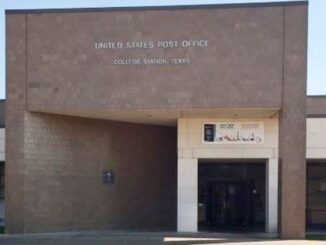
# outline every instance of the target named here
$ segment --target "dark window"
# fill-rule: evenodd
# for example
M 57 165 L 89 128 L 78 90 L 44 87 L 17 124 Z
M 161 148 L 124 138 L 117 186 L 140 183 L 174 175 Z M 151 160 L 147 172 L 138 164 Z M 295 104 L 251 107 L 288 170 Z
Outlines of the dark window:
M 0 199 L 4 199 L 4 191 L 5 177 L 4 179 L 5 175 L 5 164 L 2 162 L 0 162 Z
M 326 229 L 326 162 L 308 162 L 307 167 L 307 210 L 306 215 L 307 215 L 306 219 L 308 229 Z

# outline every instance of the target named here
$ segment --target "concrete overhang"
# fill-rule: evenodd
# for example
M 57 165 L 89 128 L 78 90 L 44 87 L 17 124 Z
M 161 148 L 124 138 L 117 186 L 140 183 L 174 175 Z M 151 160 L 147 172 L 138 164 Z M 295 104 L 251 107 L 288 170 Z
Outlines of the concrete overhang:
M 278 108 L 218 108 L 213 109 L 150 109 L 138 110 L 126 109 L 104 110 L 87 109 L 79 110 L 54 110 L 56 109 L 46 110 L 42 109 L 38 110 L 31 110 L 34 112 L 38 112 L 71 116 L 107 120 L 126 122 L 135 123 L 156 125 L 169 126 L 176 126 L 178 118 L 214 118 L 237 119 L 241 118 L 246 119 L 273 118 L 278 117 Z

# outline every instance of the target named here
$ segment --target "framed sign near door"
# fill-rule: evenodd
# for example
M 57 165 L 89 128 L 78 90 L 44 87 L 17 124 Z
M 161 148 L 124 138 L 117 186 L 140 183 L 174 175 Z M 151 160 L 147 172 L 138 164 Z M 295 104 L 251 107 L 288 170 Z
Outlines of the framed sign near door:
M 204 123 L 203 128 L 203 143 L 224 144 L 260 144 L 264 142 L 264 122 L 224 122 L 222 123 Z

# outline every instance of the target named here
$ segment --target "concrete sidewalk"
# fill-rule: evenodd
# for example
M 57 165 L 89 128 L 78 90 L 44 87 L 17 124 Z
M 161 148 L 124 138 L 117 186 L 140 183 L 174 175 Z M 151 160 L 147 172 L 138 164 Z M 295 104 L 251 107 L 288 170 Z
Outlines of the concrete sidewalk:
M 156 245 L 160 244 L 175 245 L 193 245 L 198 244 L 202 245 L 209 244 L 226 244 L 230 245 L 234 244 L 243 245 L 302 245 L 300 244 L 309 245 L 325 245 L 326 241 L 322 241 L 290 240 L 292 241 L 279 240 L 271 238 L 264 238 L 259 234 L 241 234 L 219 233 L 176 233 L 148 232 L 120 232 L 98 231 L 94 231 L 90 232 L 73 232 L 57 233 L 39 234 L 17 235 L 0 235 L 0 245 L 15 244 L 31 244 L 36 245 L 40 244 L 45 245 L 69 245 L 91 245 L 95 244 L 124 245 Z

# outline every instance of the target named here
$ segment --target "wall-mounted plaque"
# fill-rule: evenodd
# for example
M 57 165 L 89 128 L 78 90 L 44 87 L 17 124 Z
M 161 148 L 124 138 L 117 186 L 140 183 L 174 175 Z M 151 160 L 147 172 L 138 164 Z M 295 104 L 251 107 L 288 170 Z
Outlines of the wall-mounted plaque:
M 104 184 L 112 184 L 114 181 L 114 175 L 113 171 L 104 170 L 102 174 L 102 179 Z

